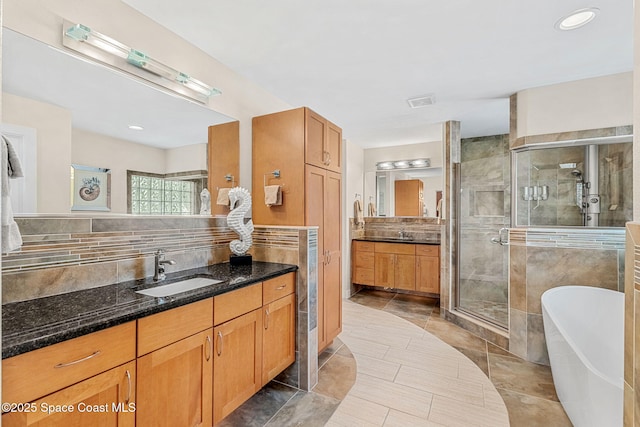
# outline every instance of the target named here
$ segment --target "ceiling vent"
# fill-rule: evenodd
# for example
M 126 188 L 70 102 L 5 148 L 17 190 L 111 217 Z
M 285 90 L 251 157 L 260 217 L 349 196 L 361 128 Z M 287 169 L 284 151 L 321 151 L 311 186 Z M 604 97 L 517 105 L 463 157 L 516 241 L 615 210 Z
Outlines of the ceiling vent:
M 427 95 L 410 99 L 407 100 L 411 108 L 419 108 L 427 106 L 432 105 L 435 103 L 435 94 L 431 94 Z

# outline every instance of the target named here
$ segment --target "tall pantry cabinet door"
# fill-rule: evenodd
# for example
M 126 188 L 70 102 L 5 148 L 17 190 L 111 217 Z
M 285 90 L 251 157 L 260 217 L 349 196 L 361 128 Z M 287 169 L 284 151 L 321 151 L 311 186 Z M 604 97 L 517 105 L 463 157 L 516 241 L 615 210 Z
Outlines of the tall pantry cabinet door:
M 327 168 L 327 163 L 328 155 L 326 150 L 327 128 L 327 121 L 321 116 L 309 109 L 305 107 L 305 163 L 313 165 L 322 168 Z
M 317 167 L 309 165 L 305 165 L 305 209 L 306 225 L 311 226 L 318 226 L 318 258 L 317 265 L 318 279 L 317 284 L 318 296 L 317 300 L 318 324 L 318 349 L 324 348 L 327 344 L 324 323 L 324 314 L 325 310 L 324 301 L 324 276 L 326 257 L 324 243 L 324 236 L 325 222 L 324 217 L 325 209 L 326 171 Z
M 326 343 L 328 346 L 341 331 L 342 298 L 341 283 L 341 189 L 341 174 L 326 172 L 325 189 L 324 234 L 324 249 L 327 255 L 327 261 L 324 268 L 324 307 Z
M 252 215 L 254 224 L 269 225 L 288 225 L 303 226 L 305 213 L 304 204 L 305 196 L 304 191 L 305 133 L 305 107 L 252 118 L 253 149 L 252 156 Z M 283 185 L 282 205 L 266 206 L 264 185 Z M 275 170 L 280 171 L 280 178 L 276 178 L 273 174 Z
M 327 159 L 326 167 L 327 169 L 337 173 L 341 173 L 342 163 L 343 163 L 342 154 L 342 129 L 330 122 L 327 122 L 327 137 L 325 146 Z

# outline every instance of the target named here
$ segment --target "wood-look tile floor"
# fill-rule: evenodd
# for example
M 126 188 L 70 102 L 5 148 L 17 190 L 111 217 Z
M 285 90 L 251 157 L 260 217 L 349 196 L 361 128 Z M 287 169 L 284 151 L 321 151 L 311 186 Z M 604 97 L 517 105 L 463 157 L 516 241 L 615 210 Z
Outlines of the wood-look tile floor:
M 440 318 L 437 301 L 429 298 L 369 290 L 363 290 L 344 303 L 343 333 L 319 358 L 319 382 L 312 392 L 304 392 L 276 382 L 271 382 L 220 424 L 224 426 L 325 426 L 499 426 L 572 426 L 556 397 L 549 368 L 524 361 L 457 326 Z

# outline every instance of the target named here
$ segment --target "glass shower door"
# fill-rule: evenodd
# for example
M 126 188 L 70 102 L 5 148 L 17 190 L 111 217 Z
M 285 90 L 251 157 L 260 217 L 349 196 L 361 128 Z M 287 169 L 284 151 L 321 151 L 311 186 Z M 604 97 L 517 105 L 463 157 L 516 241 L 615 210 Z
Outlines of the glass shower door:
M 458 267 L 457 308 L 498 326 L 508 328 L 508 247 L 506 243 L 510 221 L 510 156 L 507 135 L 465 139 L 461 140 L 461 160 L 459 172 L 458 211 L 459 224 L 458 231 Z

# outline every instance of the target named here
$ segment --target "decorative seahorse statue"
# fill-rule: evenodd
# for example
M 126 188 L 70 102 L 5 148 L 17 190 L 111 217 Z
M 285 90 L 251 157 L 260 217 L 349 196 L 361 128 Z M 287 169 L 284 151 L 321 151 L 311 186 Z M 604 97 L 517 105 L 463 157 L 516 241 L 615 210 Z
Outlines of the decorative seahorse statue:
M 251 207 L 251 195 L 247 189 L 240 187 L 235 187 L 230 190 L 228 195 L 230 202 L 231 210 L 227 216 L 227 226 L 237 233 L 240 239 L 230 241 L 230 249 L 236 255 L 240 256 L 245 254 L 252 245 L 252 237 L 251 233 L 255 230 L 251 219 L 245 224 L 244 219 L 246 213 L 250 211 Z

